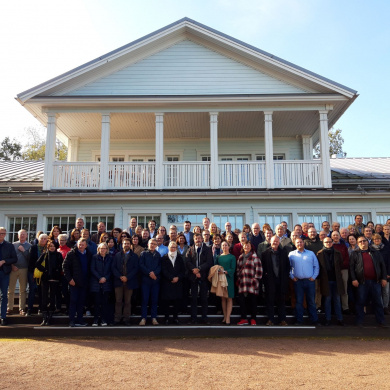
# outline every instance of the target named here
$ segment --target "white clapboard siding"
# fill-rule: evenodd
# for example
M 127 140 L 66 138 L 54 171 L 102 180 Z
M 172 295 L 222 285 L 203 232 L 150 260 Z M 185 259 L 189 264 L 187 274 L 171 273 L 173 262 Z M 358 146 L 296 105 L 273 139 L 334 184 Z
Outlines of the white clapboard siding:
M 306 91 L 277 79 L 195 43 L 185 40 L 110 75 L 93 82 L 73 91 L 67 93 L 68 96 L 93 95 L 182 95 L 205 94 L 268 94 L 301 93 Z

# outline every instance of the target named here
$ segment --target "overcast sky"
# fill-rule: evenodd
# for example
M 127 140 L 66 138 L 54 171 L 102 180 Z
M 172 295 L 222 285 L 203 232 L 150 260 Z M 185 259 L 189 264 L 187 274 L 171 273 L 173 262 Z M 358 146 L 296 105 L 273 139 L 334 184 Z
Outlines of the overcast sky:
M 9 135 L 23 142 L 24 128 L 38 125 L 36 121 L 14 98 L 19 93 L 186 16 L 213 28 L 356 90 L 360 95 L 335 126 L 341 130 L 345 140 L 344 149 L 349 157 L 390 157 L 389 101 L 390 44 L 390 1 L 330 0 L 325 1 L 307 0 L 195 0 L 134 1 L 110 0 L 15 0 L 0 2 L 0 105 L 1 113 L 0 140 Z

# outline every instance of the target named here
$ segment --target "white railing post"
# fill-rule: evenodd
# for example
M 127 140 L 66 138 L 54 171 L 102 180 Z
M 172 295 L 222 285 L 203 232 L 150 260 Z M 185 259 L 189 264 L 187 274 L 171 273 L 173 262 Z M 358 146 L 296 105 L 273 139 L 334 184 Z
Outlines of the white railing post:
M 164 142 L 163 133 L 164 129 L 163 127 L 164 113 L 155 113 L 156 129 L 156 133 L 155 142 L 156 140 L 155 149 L 155 181 L 156 189 L 163 189 L 164 183 L 164 169 L 163 165 L 164 155 Z
M 110 142 L 110 113 L 103 113 L 102 116 L 101 140 L 101 145 L 100 168 L 100 189 L 104 190 L 108 189 L 109 169 L 109 164 Z
M 266 173 L 266 188 L 271 189 L 275 187 L 274 178 L 274 171 L 273 148 L 273 144 L 272 123 L 272 119 L 273 111 L 264 111 L 265 129 L 265 135 L 264 133 L 265 141 L 265 151 Z
M 48 113 L 47 128 L 45 151 L 44 171 L 43 190 L 50 190 L 52 186 L 53 170 L 53 164 L 55 160 L 56 131 L 56 126 L 58 114 L 54 113 Z
M 219 179 L 218 156 L 218 112 L 210 112 L 210 171 L 210 185 L 211 189 L 219 189 Z
M 322 173 L 323 179 L 323 184 L 324 188 L 331 188 L 332 186 L 331 178 L 330 159 L 329 151 L 328 122 L 328 111 L 324 110 L 325 111 L 319 111 L 320 121 L 320 148 L 322 164 L 323 174 Z

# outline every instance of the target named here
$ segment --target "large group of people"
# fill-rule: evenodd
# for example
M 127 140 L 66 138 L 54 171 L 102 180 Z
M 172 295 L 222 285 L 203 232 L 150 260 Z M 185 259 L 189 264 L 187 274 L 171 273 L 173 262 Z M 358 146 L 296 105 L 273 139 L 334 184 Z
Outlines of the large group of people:
M 148 313 L 152 325 L 160 325 L 162 317 L 165 324 L 180 324 L 179 313 L 189 313 L 189 324 L 209 324 L 208 305 L 215 305 L 223 315 L 222 323 L 230 326 L 233 300 L 240 305 L 240 318 L 236 325 L 257 325 L 258 304 L 263 301 L 266 308 L 266 326 L 287 326 L 285 305 L 290 304 L 295 310 L 295 325 L 303 325 L 305 308 L 311 325 L 330 325 L 334 313 L 337 325 L 344 326 L 343 316 L 355 314 L 356 326 L 362 326 L 366 312 L 371 305 L 378 326 L 385 327 L 385 315 L 389 314 L 390 248 L 390 219 L 384 225 L 368 222 L 364 226 L 362 215 L 356 215 L 354 224 L 344 227 L 337 222 L 324 221 L 319 230 L 311 221 L 295 225 L 290 231 L 285 220 L 273 228 L 268 224 L 243 225 L 242 230 L 232 230 L 231 222 L 226 222 L 224 231 L 205 217 L 202 226 L 191 227 L 191 221 L 185 221 L 181 233 L 174 224 L 167 229 L 150 219 L 147 227 L 138 226 L 136 218 L 132 218 L 127 229 L 115 228 L 108 232 L 103 221 L 98 223 L 97 232 L 91 235 L 82 218 L 77 219 L 75 228 L 63 233 L 59 226 L 54 226 L 48 235 L 39 231 L 35 240 L 29 244 L 27 232 L 23 229 L 18 232 L 18 241 L 10 243 L 5 240 L 7 229 L 0 227 L 0 261 L 1 325 L 7 325 L 7 314 L 14 314 L 14 292 L 19 280 L 19 315 L 33 315 L 37 294 L 43 326 L 52 324 L 54 314 L 67 310 L 70 326 L 87 326 L 86 317 L 93 315 L 92 326 L 130 325 L 135 303 L 141 305 L 140 327 L 148 324 Z M 322 310 L 325 320 L 320 324 L 318 315 Z M 198 302 L 202 308 L 198 317 Z

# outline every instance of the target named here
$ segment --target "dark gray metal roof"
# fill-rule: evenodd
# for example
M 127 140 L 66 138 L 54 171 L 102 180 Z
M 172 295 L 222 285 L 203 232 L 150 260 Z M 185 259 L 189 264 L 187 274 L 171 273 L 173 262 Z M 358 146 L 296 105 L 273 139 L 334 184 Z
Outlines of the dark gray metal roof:
M 355 94 L 358 92 L 348 87 L 303 68 L 274 55 L 253 46 L 228 35 L 207 26 L 189 18 L 185 17 L 177 21 L 142 37 L 116 49 L 75 68 L 56 77 L 18 94 L 17 98 L 36 89 L 43 87 L 47 84 L 51 83 L 95 63 L 95 62 L 100 61 L 134 45 L 142 41 L 160 33 L 184 22 L 187 22 L 207 30 L 227 39 L 257 52 L 270 58 L 278 61 L 310 75 L 334 85 Z

